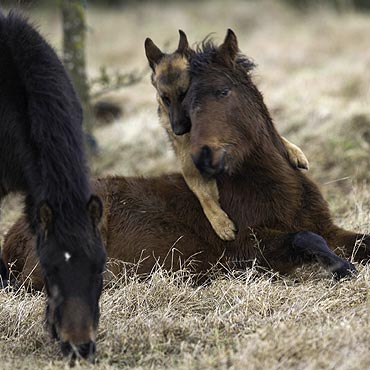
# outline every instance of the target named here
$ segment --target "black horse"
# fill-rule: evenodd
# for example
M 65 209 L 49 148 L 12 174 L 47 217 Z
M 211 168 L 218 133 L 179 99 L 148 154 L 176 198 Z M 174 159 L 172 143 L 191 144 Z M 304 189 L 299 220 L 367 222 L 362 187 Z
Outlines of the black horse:
M 28 219 L 37 238 L 37 249 L 46 285 L 47 299 L 47 321 L 54 337 L 60 339 L 63 353 L 87 357 L 95 352 L 95 338 L 99 317 L 99 299 L 102 287 L 102 275 L 106 257 L 98 227 L 102 214 L 102 205 L 100 199 L 92 194 L 89 182 L 83 142 L 81 106 L 64 68 L 54 51 L 33 27 L 22 17 L 11 12 L 7 17 L 0 13 L 0 199 L 10 192 L 23 192 L 26 196 L 25 207 Z M 2 264 L 2 277 L 6 279 L 6 268 Z

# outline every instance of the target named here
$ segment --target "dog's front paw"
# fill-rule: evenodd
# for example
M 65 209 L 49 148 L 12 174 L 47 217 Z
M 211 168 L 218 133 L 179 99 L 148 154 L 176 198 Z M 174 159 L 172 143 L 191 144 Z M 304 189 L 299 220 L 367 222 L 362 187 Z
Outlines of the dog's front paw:
M 213 228 L 217 235 L 223 240 L 227 241 L 231 241 L 235 239 L 236 235 L 237 229 L 235 225 L 225 212 L 221 211 L 216 217 L 211 219 L 210 221 Z
M 292 144 L 290 148 L 288 149 L 288 153 L 289 159 L 292 165 L 297 168 L 300 169 L 308 170 L 309 168 L 309 162 L 307 158 L 301 149 L 296 146 Z

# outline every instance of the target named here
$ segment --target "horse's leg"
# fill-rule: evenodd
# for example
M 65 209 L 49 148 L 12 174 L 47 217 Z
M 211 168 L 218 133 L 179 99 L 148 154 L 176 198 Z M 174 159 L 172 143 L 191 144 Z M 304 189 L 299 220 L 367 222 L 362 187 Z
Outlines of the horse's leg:
M 336 227 L 326 236 L 325 234 L 324 236 L 333 250 L 340 255 L 344 256 L 347 258 L 352 258 L 358 262 L 368 262 L 370 258 L 370 235 L 366 234 L 361 234 Z
M 182 171 L 184 179 L 191 191 L 196 195 L 202 207 L 204 213 L 217 235 L 223 240 L 229 241 L 235 239 L 236 228 L 233 222 L 226 213 L 222 209 L 219 202 L 219 194 L 216 180 L 212 179 L 207 179 L 203 177 L 195 166 L 190 155 L 190 146 L 189 135 L 184 135 L 180 137 L 171 137 L 177 156 L 181 163 Z
M 306 262 L 315 261 L 319 262 L 325 269 L 333 274 L 335 278 L 339 279 L 349 275 L 356 271 L 354 266 L 349 262 L 336 255 L 328 246 L 324 238 L 310 231 L 304 231 L 293 233 L 284 233 L 274 230 L 262 229 L 260 230 L 255 230 L 257 238 L 261 239 L 259 251 L 258 255 L 261 262 L 274 269 L 283 273 L 288 272 Z
M 287 151 L 288 155 L 290 161 L 293 166 L 300 169 L 304 169 L 308 170 L 309 168 L 309 163 L 307 158 L 303 152 L 299 147 L 292 143 L 290 141 L 283 137 L 281 137 L 284 145 Z

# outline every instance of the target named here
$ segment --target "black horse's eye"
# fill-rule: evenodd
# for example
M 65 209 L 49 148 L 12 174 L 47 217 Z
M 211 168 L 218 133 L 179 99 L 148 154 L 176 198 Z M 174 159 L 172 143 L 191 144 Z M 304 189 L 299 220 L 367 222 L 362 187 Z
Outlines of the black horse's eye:
M 166 96 L 161 96 L 161 98 L 163 102 L 167 107 L 170 106 L 170 102 L 171 103 L 169 98 Z
M 226 87 L 218 90 L 216 90 L 216 97 L 226 97 L 230 94 L 231 90 L 230 88 Z

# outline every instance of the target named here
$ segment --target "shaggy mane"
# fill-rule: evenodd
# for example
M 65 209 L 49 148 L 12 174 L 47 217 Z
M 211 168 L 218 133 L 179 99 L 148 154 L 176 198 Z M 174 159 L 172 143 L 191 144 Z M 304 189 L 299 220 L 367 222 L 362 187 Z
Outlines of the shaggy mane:
M 215 43 L 211 36 L 209 34 L 204 40 L 197 44 L 196 43 L 195 49 L 196 53 L 192 57 L 190 64 L 190 71 L 194 74 L 205 72 L 210 68 L 212 64 L 217 62 L 216 58 L 219 47 Z M 238 66 L 242 67 L 243 71 L 249 74 L 257 66 L 250 58 L 239 52 L 237 57 L 236 62 Z
M 72 239 L 81 237 L 80 232 L 88 220 L 86 206 L 91 194 L 84 148 L 84 139 L 82 127 L 82 110 L 81 105 L 65 69 L 54 50 L 24 18 L 11 11 L 6 17 L 0 13 L 0 39 L 5 47 L 1 52 L 10 60 L 15 69 L 23 90 L 22 94 L 26 100 L 26 105 L 22 123 L 29 134 L 29 142 L 34 160 L 30 162 L 24 173 L 29 187 L 29 191 L 27 199 L 27 214 L 32 225 L 36 220 L 36 210 L 41 201 L 47 201 L 58 220 L 59 238 Z

